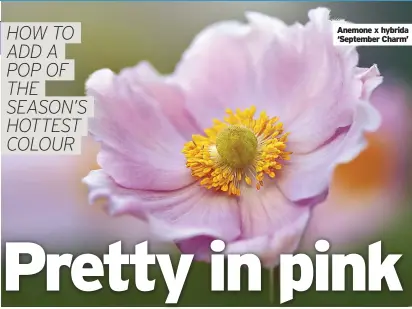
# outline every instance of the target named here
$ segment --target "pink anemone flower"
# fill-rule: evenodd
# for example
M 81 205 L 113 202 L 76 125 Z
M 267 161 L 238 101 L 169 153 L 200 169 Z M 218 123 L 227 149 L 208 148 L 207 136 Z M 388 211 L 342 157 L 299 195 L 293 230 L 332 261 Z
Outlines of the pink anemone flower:
M 383 81 L 377 67 L 359 68 L 356 48 L 334 46 L 332 40 L 332 25 L 327 8 L 318 8 L 309 12 L 309 21 L 304 25 L 298 23 L 289 26 L 277 19 L 258 13 L 246 13 L 247 23 L 232 21 L 216 23 L 202 31 L 184 54 L 174 73 L 167 76 L 159 75 L 146 61 L 116 74 L 106 68 L 92 74 L 86 84 L 87 94 L 95 97 L 95 117 L 89 124 L 91 135 L 102 145 L 97 160 L 102 169 L 91 172 L 83 181 L 88 185 L 90 202 L 103 197 L 107 202 L 108 212 L 113 215 L 129 214 L 148 222 L 153 232 L 164 240 L 176 243 L 182 252 L 195 254 L 197 259 L 208 261 L 210 241 L 218 238 L 226 243 L 225 253 L 253 253 L 259 255 L 264 266 L 271 267 L 278 263 L 279 254 L 293 252 L 297 247 L 308 223 L 312 208 L 326 198 L 334 168 L 340 163 L 349 161 L 359 154 L 366 145 L 365 132 L 376 130 L 380 124 L 380 114 L 369 102 L 370 94 Z

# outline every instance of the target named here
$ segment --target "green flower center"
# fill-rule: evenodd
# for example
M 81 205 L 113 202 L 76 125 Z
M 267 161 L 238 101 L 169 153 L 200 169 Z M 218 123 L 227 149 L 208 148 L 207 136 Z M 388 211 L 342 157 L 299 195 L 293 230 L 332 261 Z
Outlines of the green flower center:
M 216 149 L 222 161 L 233 168 L 243 168 L 252 164 L 255 159 L 257 154 L 258 142 L 254 132 L 244 126 L 232 125 L 220 131 L 216 138 Z

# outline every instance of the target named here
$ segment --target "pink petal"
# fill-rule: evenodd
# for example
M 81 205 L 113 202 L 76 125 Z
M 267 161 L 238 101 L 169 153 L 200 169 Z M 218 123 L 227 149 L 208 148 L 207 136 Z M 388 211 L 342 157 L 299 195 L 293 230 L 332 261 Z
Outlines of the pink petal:
M 282 254 L 293 253 L 297 248 L 303 235 L 310 217 L 310 212 L 307 207 L 305 210 L 295 214 L 296 216 L 290 217 L 287 225 L 280 226 L 273 232 L 266 235 L 258 236 L 233 242 L 227 245 L 225 253 L 230 254 L 234 253 L 239 254 L 253 253 L 259 256 L 264 267 L 270 268 L 278 265 L 280 256 Z
M 337 48 L 332 43 L 332 24 L 329 18 L 329 11 L 324 8 L 309 11 L 310 21 L 304 26 L 298 24 L 288 27 L 276 20 L 269 22 L 270 18 L 255 13 L 249 18 L 253 25 L 267 32 L 269 25 L 273 27 L 272 40 L 265 54 L 258 65 L 260 91 L 265 94 L 265 104 L 270 114 L 279 116 L 287 131 L 291 133 L 289 139 L 289 149 L 295 153 L 306 153 L 316 149 L 336 134 L 337 129 L 351 125 L 358 100 L 367 98 L 362 93 L 369 93 L 380 83 L 379 73 L 374 66 L 368 74 L 358 75 L 356 68 L 358 57 L 356 50 Z
M 382 113 L 382 126 L 370 136 L 375 144 L 371 153 L 364 153 L 358 162 L 351 166 L 351 162 L 340 169 L 347 169 L 342 179 L 341 173 L 337 173 L 328 200 L 314 210 L 311 221 L 303 239 L 302 247 L 313 250 L 315 242 L 319 239 L 328 239 L 332 244 L 332 250 L 339 250 L 345 246 L 366 241 L 379 230 L 393 224 L 406 205 L 403 201 L 405 197 L 407 185 L 407 151 L 408 145 L 406 137 L 410 136 L 412 127 L 409 122 L 411 116 L 408 106 L 410 102 L 409 89 L 399 81 L 388 83 L 386 79 L 384 84 L 374 92 L 370 99 L 374 106 Z M 384 178 L 385 182 L 370 183 L 366 182 L 361 184 L 354 179 L 359 176 L 355 173 L 355 169 L 359 164 L 363 164 L 361 173 L 376 169 L 381 173 L 374 176 Z M 379 151 L 387 155 L 381 159 L 391 164 L 382 170 L 379 162 L 373 160 L 367 161 Z M 353 192 L 349 186 L 353 179 L 359 187 Z M 377 150 L 376 147 L 382 148 Z
M 110 176 L 102 170 L 91 171 L 84 179 L 89 188 L 89 202 L 92 203 L 101 198 L 107 199 L 106 207 L 109 213 L 113 215 L 131 214 L 138 218 L 148 221 L 150 227 L 155 235 L 164 240 L 177 242 L 201 236 L 215 238 L 230 241 L 237 238 L 240 233 L 239 215 L 236 200 L 210 190 L 205 189 L 195 184 L 173 191 L 150 191 L 126 189 L 116 184 Z
M 304 26 L 298 24 L 288 27 L 276 20 L 271 21 L 267 16 L 256 14 L 250 16 L 250 23 L 268 33 L 268 28 L 273 27 L 272 40 L 258 67 L 260 91 L 266 95 L 265 101 L 271 115 L 278 115 L 290 134 L 288 141 L 288 150 L 293 152 L 291 162 L 286 165 L 277 178 L 281 190 L 292 202 L 308 199 L 327 191 L 333 170 L 337 164 L 350 161 L 362 151 L 366 144 L 363 136 L 366 131 L 374 131 L 380 126 L 380 115 L 368 101 L 372 91 L 383 81 L 376 66 L 366 69 L 356 68 L 358 57 L 354 48 L 335 48 L 332 41 L 332 28 L 328 10 L 321 8 L 309 12 L 309 22 Z
M 197 130 L 195 125 L 184 106 L 185 102 L 184 95 L 178 87 L 170 85 L 156 75 L 147 64 L 143 63 L 134 68 L 124 70 L 117 76 L 108 69 L 102 69 L 92 74 L 86 84 L 87 94 L 95 97 L 95 117 L 90 120 L 89 129 L 94 138 L 101 143 L 102 148 L 98 158 L 99 165 L 121 185 L 126 187 L 140 189 L 170 190 L 180 188 L 194 181 L 185 165 L 185 158 L 180 152 L 184 144 L 193 132 Z
M 347 132 L 338 135 L 332 140 L 315 151 L 307 154 L 293 154 L 289 163 L 282 169 L 277 182 L 282 192 L 291 200 L 296 201 L 309 198 L 318 194 L 324 191 L 329 187 L 334 169 L 339 163 L 347 163 L 357 156 L 367 145 L 366 141 L 363 134 L 366 129 L 374 129 L 379 126 L 380 121 L 380 115 L 370 104 L 360 103 L 356 111 L 354 122 Z
M 223 119 L 226 108 L 246 108 L 256 103 L 254 92 L 256 80 L 251 56 L 248 50 L 248 37 L 250 33 L 249 27 L 236 22 L 222 22 L 211 26 L 202 31 L 193 41 L 191 45 L 184 54 L 173 75 L 172 80 L 181 85 L 186 90 L 188 99 L 188 106 L 202 128 L 209 127 L 214 118 Z
M 242 223 L 242 238 L 251 238 L 262 235 L 267 235 L 273 233 L 276 229 L 280 229 L 287 226 L 303 213 L 308 211 L 307 207 L 299 207 L 295 204 L 285 198 L 281 191 L 277 187 L 275 183 L 269 181 L 258 192 L 255 188 L 249 187 L 242 188 L 242 194 L 239 198 L 239 205 Z
M 301 207 L 294 204 L 285 198 L 273 182 L 270 183 L 259 191 L 253 188 L 244 188 L 239 201 L 239 206 L 241 214 L 242 228 L 242 233 L 240 239 L 230 244 L 227 248 L 227 252 L 244 253 L 254 253 L 259 254 L 266 266 L 276 264 L 280 253 L 289 253 L 295 250 L 298 245 L 310 216 L 310 207 Z
M 380 75 L 380 73 L 376 65 L 371 66 L 373 67 L 367 68 L 357 68 L 357 77 L 362 83 L 362 87 L 360 99 L 365 100 L 365 101 L 369 100 L 374 90 L 382 83 L 383 79 Z

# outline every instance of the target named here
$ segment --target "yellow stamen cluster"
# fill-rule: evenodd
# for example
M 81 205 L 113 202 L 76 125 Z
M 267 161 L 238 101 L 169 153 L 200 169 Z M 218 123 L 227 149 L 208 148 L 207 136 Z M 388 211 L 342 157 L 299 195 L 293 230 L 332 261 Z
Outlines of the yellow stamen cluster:
M 255 120 L 256 107 L 252 106 L 251 108 L 234 112 L 230 109 L 226 110 L 227 115 L 223 121 L 213 120 L 214 126 L 205 130 L 205 135 L 193 135 L 193 140 L 185 144 L 182 151 L 187 160 L 186 166 L 191 169 L 193 177 L 199 180 L 201 185 L 209 189 L 226 192 L 230 195 L 240 196 L 242 182 L 250 186 L 254 185 L 258 190 L 262 187 L 265 175 L 274 178 L 277 170 L 282 169 L 282 160 L 289 160 L 291 152 L 285 152 L 288 133 L 284 133 L 283 124 L 279 122 L 277 117 L 270 118 L 264 111 Z

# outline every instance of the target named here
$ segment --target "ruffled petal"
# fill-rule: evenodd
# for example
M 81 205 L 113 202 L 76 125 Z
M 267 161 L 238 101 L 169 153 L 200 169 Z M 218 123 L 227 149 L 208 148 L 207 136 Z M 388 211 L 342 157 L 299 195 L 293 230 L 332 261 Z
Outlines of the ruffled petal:
M 374 90 L 382 83 L 383 79 L 383 77 L 381 76 L 379 71 L 377 65 L 373 65 L 372 67 L 368 68 L 357 68 L 356 71 L 356 75 L 357 79 L 359 79 L 361 83 L 361 94 L 359 98 L 362 100 L 367 101 L 369 100 Z
M 313 250 L 315 242 L 320 239 L 327 239 L 333 244 L 331 250 L 339 250 L 344 246 L 365 241 L 379 229 L 392 223 L 404 209 L 404 200 L 406 191 L 407 153 L 408 143 L 404 143 L 412 132 L 409 120 L 411 116 L 408 106 L 408 88 L 397 80 L 387 84 L 387 81 L 374 92 L 370 99 L 374 106 L 382 113 L 382 124 L 378 131 L 368 135 L 369 147 L 354 161 L 339 167 L 337 173 L 335 173 L 329 198 L 326 202 L 320 205 L 314 210 L 311 221 L 302 243 L 303 248 Z
M 184 54 L 173 75 L 172 80 L 182 86 L 187 94 L 187 103 L 191 112 L 202 128 L 210 127 L 214 118 L 223 119 L 226 108 L 245 108 L 256 103 L 254 93 L 256 80 L 254 67 L 248 48 L 249 44 L 250 28 L 246 25 L 234 21 L 218 23 L 207 28 L 197 35 L 188 49 Z
M 322 8 L 309 11 L 309 22 L 304 26 L 298 23 L 288 27 L 280 21 L 257 13 L 248 14 L 248 19 L 254 28 L 260 28 L 267 38 L 272 36 L 269 46 L 257 66 L 259 91 L 265 95 L 265 104 L 270 115 L 277 115 L 284 124 L 285 130 L 290 133 L 288 140 L 288 150 L 293 152 L 290 162 L 285 163 L 284 169 L 278 174 L 277 181 L 280 188 L 287 198 L 295 202 L 310 199 L 327 191 L 333 170 L 337 164 L 348 162 L 358 155 L 367 145 L 363 133 L 377 130 L 380 124 L 380 113 L 370 104 L 369 99 L 373 91 L 383 80 L 375 65 L 368 69 L 357 68 L 358 54 L 354 48 L 334 46 L 332 40 L 332 23 L 329 19 L 329 10 Z
M 178 242 L 196 237 L 204 237 L 217 238 L 227 241 L 232 241 L 240 235 L 240 220 L 236 200 L 227 197 L 205 189 L 195 184 L 173 191 L 148 191 L 127 189 L 116 184 L 110 176 L 102 170 L 95 170 L 82 180 L 89 186 L 89 202 L 93 203 L 100 198 L 107 199 L 106 208 L 111 215 L 118 215 L 129 214 L 148 222 L 153 234 L 162 240 Z
M 378 127 L 381 120 L 380 115 L 369 103 L 361 102 L 358 106 L 353 124 L 341 133 L 313 152 L 306 154 L 293 154 L 290 161 L 284 167 L 279 174 L 277 179 L 277 183 L 282 192 L 292 201 L 296 201 L 309 198 L 327 190 L 332 179 L 334 168 L 339 164 L 348 162 L 357 156 L 367 145 L 364 134 L 367 129 L 374 129 Z
M 185 107 L 185 98 L 183 92 L 176 86 L 168 84 L 156 74 L 146 62 L 135 67 L 123 70 L 118 76 L 106 68 L 92 74 L 86 84 L 87 94 L 95 97 L 95 117 L 90 119 L 89 128 L 91 134 L 101 145 L 101 150 L 98 157 L 98 163 L 117 183 L 128 188 L 160 190 L 171 190 L 183 187 L 193 181 L 189 172 L 185 167 L 185 160 L 181 152 L 184 144 L 193 132 L 197 130 L 194 122 Z
M 264 94 L 264 100 L 265 108 L 269 114 L 279 116 L 287 131 L 291 133 L 288 140 L 289 150 L 295 153 L 307 153 L 316 149 L 335 136 L 337 131 L 351 125 L 358 101 L 367 99 L 364 93 L 370 94 L 381 80 L 375 66 L 361 76 L 356 66 L 358 61 L 358 54 L 354 48 L 339 48 L 333 45 L 332 36 L 332 23 L 329 19 L 329 10 L 322 8 L 309 11 L 309 22 L 304 26 L 298 23 L 288 27 L 279 21 L 257 13 L 249 14 L 248 18 L 254 27 L 260 27 L 261 31 L 272 34 L 272 39 L 266 51 L 257 66 L 259 91 Z M 362 85 L 365 79 L 367 82 Z

